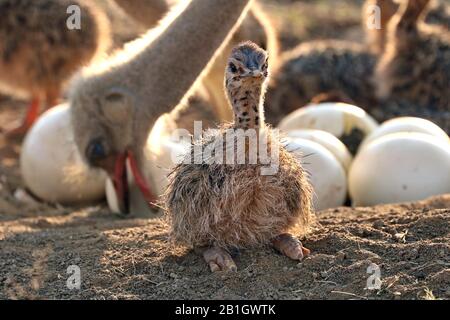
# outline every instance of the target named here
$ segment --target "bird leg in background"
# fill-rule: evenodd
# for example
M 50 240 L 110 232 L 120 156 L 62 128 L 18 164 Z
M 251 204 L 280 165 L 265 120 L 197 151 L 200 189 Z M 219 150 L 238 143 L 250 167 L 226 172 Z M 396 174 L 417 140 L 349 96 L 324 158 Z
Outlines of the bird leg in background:
M 25 135 L 26 133 L 31 127 L 38 117 L 39 113 L 40 105 L 40 99 L 36 97 L 34 97 L 28 107 L 27 112 L 25 118 L 20 126 L 17 127 L 6 132 L 6 136 L 10 138 L 21 137 Z
M 46 110 L 47 110 L 59 104 L 60 91 L 57 89 L 51 89 L 46 92 Z
M 310 254 L 310 250 L 304 247 L 300 241 L 291 234 L 286 233 L 280 235 L 276 237 L 272 240 L 272 245 L 281 253 L 290 258 L 294 260 L 301 260 Z
M 39 116 L 40 110 L 41 101 L 38 97 L 34 97 L 31 102 L 28 108 L 25 118 L 20 126 L 9 131 L 5 134 L 10 138 L 23 137 L 32 126 Z M 51 89 L 46 92 L 45 98 L 46 96 L 46 102 L 45 111 L 55 106 L 59 103 L 59 99 L 60 91 L 57 89 Z
M 223 271 L 237 271 L 237 267 L 230 254 L 226 250 L 216 246 L 204 250 L 203 256 L 206 262 L 209 266 L 212 272 Z

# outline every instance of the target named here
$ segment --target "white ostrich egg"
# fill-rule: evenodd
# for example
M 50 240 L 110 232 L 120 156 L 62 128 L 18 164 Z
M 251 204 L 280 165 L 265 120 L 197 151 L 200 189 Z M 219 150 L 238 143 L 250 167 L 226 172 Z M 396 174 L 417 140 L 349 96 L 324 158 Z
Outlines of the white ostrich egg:
M 315 210 L 322 210 L 341 206 L 346 202 L 347 188 L 347 180 L 345 171 L 342 165 L 330 151 L 320 144 L 310 140 L 299 138 L 290 138 L 286 146 L 287 150 L 294 153 L 300 160 L 304 169 L 308 172 L 310 181 L 313 187 L 314 193 L 313 202 Z
M 68 104 L 61 104 L 44 113 L 36 122 L 27 135 L 22 146 L 20 162 L 22 176 L 27 187 L 33 194 L 45 201 L 69 205 L 93 202 L 102 199 L 105 194 L 104 186 L 106 175 L 102 170 L 90 168 L 85 164 L 80 155 L 74 141 Z
M 378 123 L 362 109 L 356 106 L 343 103 L 322 103 L 307 106 L 296 110 L 285 117 L 277 127 L 286 133 L 290 131 L 301 129 L 313 129 L 322 130 L 331 133 L 342 141 L 349 149 L 352 153 L 356 153 L 357 148 L 365 137 L 374 131 L 378 127 Z
M 316 142 L 320 144 L 329 150 L 340 162 L 346 171 L 348 171 L 352 162 L 353 158 L 345 145 L 337 138 L 333 135 L 325 131 L 321 130 L 305 129 L 295 130 L 287 132 L 287 136 L 291 138 L 300 138 L 310 140 Z
M 399 117 L 387 121 L 383 123 L 362 142 L 361 148 L 378 138 L 392 133 L 405 132 L 415 132 L 428 134 L 448 142 L 449 138 L 445 131 L 431 121 L 425 119 L 414 117 Z
M 359 152 L 354 160 L 349 173 L 349 189 L 354 206 L 363 206 L 421 200 L 434 195 L 450 193 L 450 142 L 425 133 L 393 133 L 381 137 L 369 143 Z

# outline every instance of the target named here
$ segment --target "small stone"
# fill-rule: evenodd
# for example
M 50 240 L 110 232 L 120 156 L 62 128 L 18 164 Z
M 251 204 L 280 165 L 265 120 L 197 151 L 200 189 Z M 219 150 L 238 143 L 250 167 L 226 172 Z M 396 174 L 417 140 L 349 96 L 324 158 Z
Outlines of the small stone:
M 326 278 L 328 275 L 329 274 L 325 271 L 322 271 L 320 274 L 322 278 Z
M 336 256 L 338 260 L 339 260 L 341 261 L 346 259 L 346 254 L 343 252 L 339 252 Z
M 173 273 L 170 273 L 169 277 L 174 279 L 178 278 L 177 274 Z
M 374 222 L 373 225 L 374 228 L 378 229 L 384 226 L 385 225 L 383 220 L 378 220 Z
M 18 188 L 14 193 L 14 198 L 20 202 L 32 205 L 36 205 L 37 203 L 24 189 Z
M 406 236 L 408 233 L 407 229 L 405 232 L 396 233 L 394 236 L 394 237 L 397 241 L 402 243 L 406 243 Z

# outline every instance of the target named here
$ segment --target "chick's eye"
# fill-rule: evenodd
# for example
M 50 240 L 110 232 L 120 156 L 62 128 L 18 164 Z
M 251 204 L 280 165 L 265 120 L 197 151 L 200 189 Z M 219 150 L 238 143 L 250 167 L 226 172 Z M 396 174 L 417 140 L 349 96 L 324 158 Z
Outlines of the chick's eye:
M 236 66 L 232 63 L 230 63 L 229 66 L 230 72 L 235 73 L 237 72 L 237 70 Z
M 93 161 L 103 159 L 107 157 L 107 154 L 105 144 L 100 140 L 93 140 L 88 146 L 86 150 L 86 156 L 89 160 Z

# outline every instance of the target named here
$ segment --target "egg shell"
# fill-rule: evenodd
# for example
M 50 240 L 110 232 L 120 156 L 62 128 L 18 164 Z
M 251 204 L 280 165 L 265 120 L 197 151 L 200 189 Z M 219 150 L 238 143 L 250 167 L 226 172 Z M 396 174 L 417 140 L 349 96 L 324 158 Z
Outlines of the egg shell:
M 94 169 L 87 166 L 83 160 L 74 142 L 70 112 L 68 104 L 63 104 L 53 108 L 42 115 L 33 126 L 24 140 L 21 152 L 20 165 L 22 176 L 28 189 L 39 198 L 48 202 L 71 205 L 95 202 L 102 199 L 105 194 L 104 186 L 106 175 L 102 170 Z
M 421 133 L 393 133 L 379 138 L 367 144 L 358 154 L 354 160 L 349 173 L 349 190 L 354 206 L 368 206 L 380 204 L 395 203 L 421 200 L 434 195 L 450 193 L 450 143 L 430 135 Z
M 364 140 L 360 147 L 362 149 L 366 145 L 372 141 L 383 136 L 393 133 L 406 132 L 410 132 L 423 133 L 428 134 L 448 142 L 449 138 L 445 131 L 431 121 L 425 119 L 414 117 L 399 117 L 387 121 L 383 123 Z
M 330 133 L 339 138 L 346 134 L 350 134 L 353 129 L 360 129 L 366 136 L 374 131 L 378 126 L 377 122 L 361 108 L 351 105 L 343 103 L 324 103 L 311 105 L 298 109 L 285 117 L 277 127 L 286 132 L 299 129 L 313 129 L 322 130 Z
M 309 174 L 309 178 L 314 190 L 313 204 L 316 210 L 322 210 L 341 206 L 345 203 L 347 192 L 347 180 L 345 171 L 340 163 L 332 153 L 323 146 L 318 143 L 308 140 L 300 138 L 289 138 L 286 147 L 287 150 L 294 153 L 301 162 L 303 167 Z
M 301 130 L 295 130 L 287 132 L 287 136 L 291 138 L 300 138 L 310 140 L 316 142 L 320 144 L 326 148 L 337 158 L 347 172 L 349 169 L 353 158 L 345 145 L 337 138 L 333 135 L 325 131 L 322 130 L 304 129 Z

